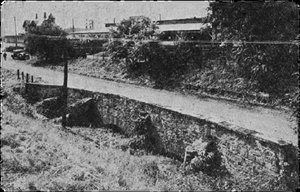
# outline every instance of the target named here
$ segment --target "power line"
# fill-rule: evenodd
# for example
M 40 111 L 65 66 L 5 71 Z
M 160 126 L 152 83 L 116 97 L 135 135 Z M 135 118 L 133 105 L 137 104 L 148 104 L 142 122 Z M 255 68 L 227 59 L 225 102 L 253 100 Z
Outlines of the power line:
M 224 41 L 204 40 L 178 40 L 174 41 L 156 40 L 147 40 L 143 39 L 145 40 L 140 40 L 140 42 L 149 43 L 149 42 L 162 43 L 171 44 L 186 43 L 205 44 L 223 44 L 221 45 L 228 44 L 233 44 L 239 46 L 245 44 L 272 44 L 276 45 L 278 44 L 295 45 L 299 45 L 299 41 L 298 40 L 290 41 L 232 41 L 226 40 L 228 41 Z M 95 38 L 91 37 L 79 38 L 71 38 L 63 36 L 58 36 L 42 35 L 30 34 L 29 37 L 44 37 L 52 39 L 59 39 L 78 40 L 91 40 L 91 41 L 95 40 L 99 40 L 118 41 L 133 41 L 132 39 L 120 38 Z
M 197 41 L 189 40 L 181 40 L 173 41 L 155 40 L 141 40 L 141 42 L 146 43 L 154 42 L 155 43 L 161 43 L 172 44 L 185 43 L 204 44 L 233 44 L 239 46 L 245 44 L 272 44 L 276 45 L 278 44 L 295 45 L 299 45 L 299 42 L 297 41 L 243 41 L 239 42 L 231 41 L 223 41 L 225 42 L 219 41 L 207 41 L 195 40 Z M 132 41 L 131 39 L 113 38 L 111 39 L 107 39 L 110 41 Z M 83 39 L 77 38 L 79 39 L 72 39 L 75 40 L 92 40 L 90 41 L 97 40 L 105 40 L 105 38 L 100 38 L 102 39 L 96 38 L 87 38 Z

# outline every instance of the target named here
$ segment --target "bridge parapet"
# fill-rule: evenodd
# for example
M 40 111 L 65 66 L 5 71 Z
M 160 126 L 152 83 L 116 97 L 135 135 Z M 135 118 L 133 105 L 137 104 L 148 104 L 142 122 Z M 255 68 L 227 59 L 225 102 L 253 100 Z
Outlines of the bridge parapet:
M 298 167 L 297 154 L 297 148 L 291 144 L 280 142 L 269 141 L 259 137 L 255 132 L 239 127 L 234 126 L 226 122 L 216 123 L 206 119 L 194 117 L 167 109 L 165 109 L 159 106 L 138 101 L 116 95 L 69 88 L 68 90 L 69 98 L 69 103 L 87 97 L 91 97 L 95 98 L 99 111 L 104 122 L 114 124 L 121 128 L 127 133 L 131 134 L 134 130 L 135 124 L 133 120 L 137 118 L 140 112 L 145 112 L 149 114 L 153 125 L 156 129 L 159 136 L 161 147 L 170 154 L 177 156 L 183 160 L 186 147 L 197 140 L 206 138 L 207 135 L 211 135 L 218 140 L 217 142 L 218 148 L 222 155 L 222 163 L 232 175 L 241 175 L 245 177 L 249 177 L 249 180 L 260 180 L 261 176 L 266 174 L 275 179 L 288 181 L 288 185 L 296 184 Z M 28 95 L 34 95 L 39 99 L 56 96 L 60 93 L 61 86 L 56 86 L 40 84 L 31 84 L 26 84 Z

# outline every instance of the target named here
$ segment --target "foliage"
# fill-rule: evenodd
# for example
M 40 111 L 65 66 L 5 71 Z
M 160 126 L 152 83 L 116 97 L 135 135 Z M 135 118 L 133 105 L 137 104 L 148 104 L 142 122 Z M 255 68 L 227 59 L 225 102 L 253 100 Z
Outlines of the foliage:
M 154 42 L 152 43 L 146 43 L 130 41 L 113 41 L 109 46 L 109 50 L 111 54 L 113 59 L 116 61 L 121 59 L 125 61 L 127 67 L 127 71 L 132 77 L 144 75 L 148 76 L 155 81 L 156 85 L 160 87 L 164 85 L 172 84 L 180 80 L 182 76 L 188 69 L 191 65 L 196 63 L 200 66 L 202 65 L 201 58 L 199 51 L 195 46 L 187 44 L 181 43 L 177 45 L 173 46 L 164 46 Z
M 244 42 L 242 41 L 286 41 L 290 42 L 295 40 L 297 36 L 297 10 L 295 4 L 286 2 L 266 3 L 221 3 L 211 2 L 209 9 L 211 12 L 207 18 L 207 22 L 211 22 L 216 40 L 226 41 L 229 40 Z M 297 79 L 293 74 L 298 71 L 297 57 L 298 55 L 298 46 L 291 44 L 265 44 L 249 44 L 231 45 L 227 44 L 220 49 L 223 57 L 225 57 L 224 65 L 227 69 L 231 67 L 233 70 L 232 76 L 239 78 L 244 78 L 249 81 L 254 82 L 251 86 L 255 91 L 266 92 L 281 98 L 286 94 L 294 90 L 297 85 Z M 219 61 L 223 58 L 218 57 Z
M 78 39 L 68 39 L 69 42 L 72 47 L 68 52 L 68 56 L 72 58 L 76 58 L 82 56 L 80 57 L 86 58 L 86 53 L 91 54 L 95 54 L 100 52 L 104 50 L 104 46 L 103 45 L 109 40 L 105 39 L 101 39 L 81 41 Z
M 150 39 L 154 38 L 156 26 L 151 23 L 150 19 L 142 16 L 137 18 L 136 17 L 124 20 L 118 26 L 117 31 L 113 31 L 113 34 L 118 37 L 126 37 L 126 40 L 119 40 L 108 43 L 108 51 L 114 61 L 118 61 L 123 60 L 126 64 L 128 73 L 133 77 L 146 75 L 156 82 L 154 83 L 161 88 L 164 85 L 173 84 L 179 81 L 181 77 L 186 71 L 188 68 L 189 64 L 194 63 L 202 65 L 200 61 L 201 55 L 195 45 L 180 43 L 174 46 L 166 46 L 153 42 L 143 42 L 140 40 Z
M 262 3 L 221 3 L 211 2 L 209 9 L 211 12 L 208 16 L 208 22 L 211 22 L 213 30 L 217 34 L 221 34 L 217 39 L 223 40 L 228 39 L 232 40 L 263 41 L 269 40 L 270 41 L 283 41 L 294 40 L 297 34 L 297 10 L 294 3 L 280 2 L 272 3 L 268 2 Z
M 296 101 L 299 96 L 298 81 L 298 76 L 294 74 L 298 71 L 298 45 L 292 44 L 297 37 L 297 11 L 294 3 L 259 3 L 255 4 L 237 3 L 218 3 L 212 2 L 209 8 L 211 12 L 206 19 L 209 24 L 203 32 L 210 35 L 216 40 L 225 42 L 222 46 L 211 48 L 207 51 L 200 54 L 200 50 L 195 46 L 191 44 L 187 45 L 179 41 L 177 45 L 173 46 L 162 46 L 161 44 L 149 43 L 140 43 L 140 39 L 151 39 L 153 36 L 142 38 L 134 34 L 141 34 L 132 29 L 132 22 L 125 22 L 114 33 L 121 37 L 126 37 L 129 41 L 117 41 L 110 43 L 109 49 L 114 60 L 123 60 L 126 64 L 129 73 L 134 77 L 138 76 L 149 77 L 158 85 L 165 85 L 172 82 L 175 86 L 182 82 L 181 77 L 193 71 L 197 72 L 195 82 L 199 85 L 209 86 L 227 90 L 237 95 L 246 96 L 260 103 L 265 102 L 275 104 L 279 102 L 289 105 L 293 109 L 299 108 Z M 186 34 L 178 34 L 180 40 L 189 40 L 194 39 Z M 246 43 L 242 43 L 245 41 L 266 41 L 270 43 L 260 43 L 256 44 Z M 157 34 L 153 33 L 153 35 L 163 38 L 169 34 Z M 276 41 L 289 42 L 285 44 L 276 44 Z M 233 45 L 225 41 L 234 41 Z M 188 79 L 185 77 L 184 82 Z
M 137 17 L 130 17 L 129 19 L 125 19 L 120 22 L 121 23 L 117 25 L 117 29 L 116 31 L 112 30 L 113 37 L 124 38 L 128 38 L 139 39 L 139 40 L 148 38 L 152 37 L 155 32 L 155 29 L 157 29 L 157 26 L 153 23 L 151 21 L 148 17 L 143 16 L 139 16 Z
M 68 42 L 64 37 L 68 34 L 63 30 L 59 27 L 59 26 L 55 24 L 55 20 L 52 15 L 49 15 L 49 18 L 43 21 L 43 23 L 39 26 L 34 27 L 29 29 L 25 42 L 27 52 L 34 55 L 37 55 L 40 59 L 52 62 L 61 60 L 63 56 L 63 54 L 67 51 L 71 51 L 71 48 Z
M 103 47 L 104 44 L 107 43 L 107 39 L 103 39 L 99 40 L 94 40 L 87 43 L 88 50 L 87 51 L 91 54 L 99 53 L 99 52 L 103 51 L 104 48 Z

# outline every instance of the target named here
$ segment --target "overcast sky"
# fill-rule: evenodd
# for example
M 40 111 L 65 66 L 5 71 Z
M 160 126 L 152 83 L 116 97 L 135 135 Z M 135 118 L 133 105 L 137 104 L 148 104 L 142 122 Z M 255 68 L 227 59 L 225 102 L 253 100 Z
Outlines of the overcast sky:
M 104 27 L 104 23 L 111 22 L 116 18 L 116 23 L 123 19 L 132 16 L 144 15 L 149 17 L 153 20 L 157 20 L 160 13 L 162 19 L 173 19 L 195 17 L 202 17 L 207 15 L 206 9 L 208 6 L 208 2 L 183 1 L 181 2 L 165 2 L 167 1 L 158 2 L 91 2 L 74 1 L 68 2 L 47 2 L 49 1 L 35 2 L 8 1 L 3 4 L 1 12 L 2 35 L 9 35 L 15 33 L 14 20 L 14 16 L 16 17 L 17 33 L 23 33 L 22 25 L 25 20 L 31 20 L 35 19 L 35 15 L 37 12 L 39 18 L 43 19 L 44 12 L 46 12 L 48 16 L 51 12 L 56 19 L 56 23 L 63 28 L 72 27 L 72 17 L 74 20 L 75 27 L 85 28 L 85 19 L 93 19 L 95 22 L 95 29 L 100 30 Z

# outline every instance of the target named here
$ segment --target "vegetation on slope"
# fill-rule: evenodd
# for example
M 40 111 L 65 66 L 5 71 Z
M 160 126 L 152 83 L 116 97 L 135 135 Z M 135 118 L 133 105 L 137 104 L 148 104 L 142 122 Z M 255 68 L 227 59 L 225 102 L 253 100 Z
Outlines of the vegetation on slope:
M 14 77 L 14 73 L 4 70 L 4 92 L 2 124 L 1 137 L 1 156 L 2 160 L 1 173 L 1 187 L 6 190 L 83 190 L 87 191 L 92 190 L 208 190 L 210 185 L 202 181 L 194 175 L 185 176 L 180 170 L 180 162 L 160 156 L 145 155 L 141 156 L 131 155 L 129 150 L 123 150 L 119 147 L 128 141 L 121 135 L 113 135 L 105 129 L 72 128 L 72 130 L 64 130 L 58 125 L 56 125 L 47 120 L 41 121 L 35 113 L 35 109 L 26 103 L 26 100 L 15 92 L 19 82 Z

